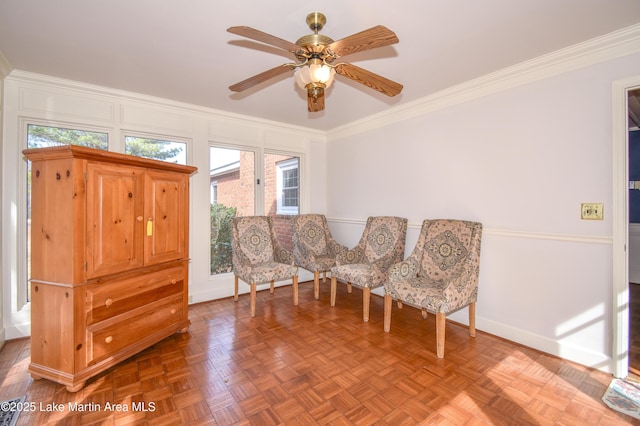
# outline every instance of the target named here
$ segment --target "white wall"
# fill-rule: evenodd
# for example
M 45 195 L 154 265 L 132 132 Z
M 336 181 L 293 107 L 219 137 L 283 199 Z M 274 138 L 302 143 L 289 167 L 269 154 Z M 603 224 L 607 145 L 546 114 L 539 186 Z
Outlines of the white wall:
M 612 202 L 612 81 L 640 73 L 640 53 L 560 73 L 512 87 L 496 86 L 494 91 L 459 103 L 442 102 L 442 108 L 431 105 L 426 113 L 409 115 L 406 119 L 364 132 L 353 132 L 343 128 L 328 141 L 328 188 L 327 215 L 337 239 L 355 241 L 367 216 L 389 214 L 408 217 L 410 225 L 407 242 L 407 254 L 413 247 L 421 221 L 427 218 L 457 218 L 481 221 L 484 225 L 477 323 L 479 329 L 604 370 L 611 370 L 612 338 L 612 219 L 610 214 Z M 584 221 L 580 219 L 580 204 L 584 202 L 604 202 L 604 221 Z M 455 314 L 452 319 L 467 324 L 467 314 L 465 310 Z
M 191 177 L 190 230 L 190 254 L 189 299 L 190 303 L 231 296 L 233 292 L 233 274 L 209 276 L 209 218 L 209 143 L 235 144 L 259 150 L 266 149 L 295 153 L 301 157 L 301 174 L 304 186 L 301 196 L 301 211 L 324 211 L 326 198 L 324 133 L 178 103 L 171 101 L 18 71 L 13 71 L 4 81 L 4 122 L 2 154 L 2 263 L 2 299 L 3 317 L 8 339 L 30 335 L 30 314 L 28 305 L 20 310 L 16 298 L 16 288 L 26 284 L 25 264 L 26 242 L 24 237 L 26 177 L 25 162 L 21 153 L 26 146 L 26 126 L 30 123 L 103 131 L 109 133 L 109 150 L 123 152 L 125 132 L 136 132 L 163 138 L 175 138 L 188 144 L 187 162 L 197 167 L 199 171 Z M 300 280 L 312 278 L 312 274 L 300 273 Z M 249 291 L 249 285 L 240 285 L 241 293 Z

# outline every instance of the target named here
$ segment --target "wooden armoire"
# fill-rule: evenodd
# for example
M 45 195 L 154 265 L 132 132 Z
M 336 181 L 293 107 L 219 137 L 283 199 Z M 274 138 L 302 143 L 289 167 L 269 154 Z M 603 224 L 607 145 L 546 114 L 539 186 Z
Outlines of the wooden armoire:
M 88 379 L 176 332 L 185 332 L 190 324 L 188 317 L 189 178 L 197 168 L 77 146 L 67 146 L 24 150 L 24 156 L 31 161 L 31 275 L 30 290 L 31 312 L 31 362 L 29 368 L 32 377 L 49 379 L 62 384 L 71 392 L 80 390 Z

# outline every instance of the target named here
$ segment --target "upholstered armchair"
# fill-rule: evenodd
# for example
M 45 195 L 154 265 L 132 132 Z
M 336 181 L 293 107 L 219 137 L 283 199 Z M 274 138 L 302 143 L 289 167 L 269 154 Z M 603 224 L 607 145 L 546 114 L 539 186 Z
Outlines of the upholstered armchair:
M 402 260 L 404 256 L 407 223 L 407 219 L 393 216 L 379 216 L 377 217 L 369 217 L 359 243 L 354 248 L 340 253 L 337 257 L 335 266 L 331 268 L 331 306 L 335 306 L 337 284 L 337 280 L 347 283 L 347 289 L 350 294 L 353 286 L 363 289 L 363 320 L 367 323 L 369 319 L 370 297 L 371 289 L 382 286 L 387 277 L 387 271 L 394 264 Z
M 391 267 L 387 280 L 384 285 L 385 292 L 384 301 L 384 331 L 389 333 L 393 300 L 397 300 L 399 309 L 405 304 L 421 309 L 425 319 L 428 311 L 436 315 L 436 350 L 438 359 L 444 357 L 446 315 L 468 306 L 470 336 L 475 338 L 475 308 L 477 297 L 482 223 L 458 220 L 424 220 L 420 235 L 413 251 L 407 259 Z
M 309 271 L 314 273 L 314 296 L 316 300 L 319 299 L 319 276 L 322 271 L 323 274 L 323 282 L 326 282 L 326 274 L 336 263 L 336 258 L 338 254 L 347 250 L 347 247 L 337 242 L 332 236 L 327 223 L 326 216 L 319 214 L 303 214 L 301 215 L 292 216 L 293 235 L 292 236 L 294 261 L 296 265 Z
M 275 280 L 291 279 L 293 287 L 293 304 L 298 306 L 298 270 L 294 263 L 293 254 L 282 247 L 276 238 L 273 229 L 272 218 L 265 216 L 250 216 L 246 217 L 235 217 L 231 220 L 232 230 L 232 260 L 234 276 L 234 301 L 238 301 L 238 279 L 241 279 L 250 285 L 250 307 L 251 317 L 255 316 L 257 284 L 270 283 L 270 292 L 274 293 L 274 284 Z

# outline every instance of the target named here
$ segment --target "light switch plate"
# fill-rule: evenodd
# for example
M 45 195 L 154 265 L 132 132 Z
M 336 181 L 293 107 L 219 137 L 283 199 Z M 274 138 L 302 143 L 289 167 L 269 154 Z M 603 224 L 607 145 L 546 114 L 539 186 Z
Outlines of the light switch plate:
M 581 203 L 581 220 L 603 220 L 603 203 Z

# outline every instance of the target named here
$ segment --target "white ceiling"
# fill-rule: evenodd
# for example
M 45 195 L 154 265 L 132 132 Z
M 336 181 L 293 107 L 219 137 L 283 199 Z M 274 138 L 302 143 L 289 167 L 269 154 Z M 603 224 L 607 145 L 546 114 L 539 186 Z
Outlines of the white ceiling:
M 266 1 L 246 0 L 0 0 L 0 49 L 12 68 L 166 98 L 207 107 L 324 130 L 330 129 L 417 99 L 466 81 L 506 67 L 640 22 L 640 0 L 433 0 L 343 0 L 311 1 L 289 0 Z M 288 53 L 226 32 L 227 27 L 246 25 L 292 42 L 311 32 L 305 22 L 306 14 L 317 10 L 327 15 L 327 23 L 321 33 L 337 40 L 379 24 L 384 25 L 396 33 L 400 43 L 348 56 L 341 59 L 403 84 L 403 92 L 392 99 L 339 75 L 325 98 L 326 110 L 318 113 L 307 113 L 306 94 L 295 86 L 293 77 L 277 78 L 240 94 L 229 91 L 227 87 L 248 77 L 292 60 Z

